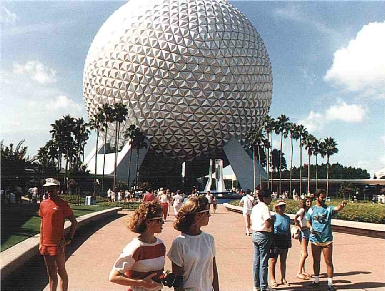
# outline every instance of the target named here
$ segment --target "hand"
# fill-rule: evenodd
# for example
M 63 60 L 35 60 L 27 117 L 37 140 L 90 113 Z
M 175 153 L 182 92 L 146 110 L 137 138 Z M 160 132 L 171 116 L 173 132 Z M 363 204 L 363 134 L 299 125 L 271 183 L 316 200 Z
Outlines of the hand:
M 340 205 L 342 206 L 340 207 L 345 207 L 347 204 L 347 202 L 343 200 Z
M 64 238 L 65 239 L 60 240 L 58 244 L 59 246 L 59 247 L 63 248 L 71 243 L 72 239 L 68 239 Z
M 158 287 L 162 288 L 162 284 L 160 283 L 158 283 L 152 280 L 153 277 L 157 276 L 157 273 L 153 273 L 143 279 L 142 280 L 143 282 L 142 287 L 150 289 Z

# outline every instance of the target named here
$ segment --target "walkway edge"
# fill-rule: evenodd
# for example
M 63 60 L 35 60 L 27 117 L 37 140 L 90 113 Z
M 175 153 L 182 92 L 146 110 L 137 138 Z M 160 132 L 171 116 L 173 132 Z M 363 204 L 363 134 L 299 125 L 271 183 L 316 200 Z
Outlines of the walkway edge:
M 332 225 L 334 231 L 340 232 L 357 235 L 366 236 L 385 239 L 385 224 L 377 224 L 361 222 L 350 221 L 337 219 L 332 219 Z M 242 214 L 242 207 L 233 205 L 226 203 L 222 205 L 224 205 L 228 211 L 233 211 Z M 295 215 L 293 214 L 288 214 L 292 220 Z
M 1 277 L 3 281 L 5 279 L 17 269 L 24 264 L 33 257 L 38 254 L 39 250 L 40 233 L 34 236 L 25 240 L 6 250 L 1 253 Z M 78 228 L 83 226 L 89 223 L 102 219 L 109 216 L 116 215 L 121 209 L 122 211 L 122 207 L 116 207 L 107 209 L 100 211 L 77 217 L 78 224 Z M 70 222 L 66 220 L 65 227 L 65 232 L 68 233 L 70 226 Z

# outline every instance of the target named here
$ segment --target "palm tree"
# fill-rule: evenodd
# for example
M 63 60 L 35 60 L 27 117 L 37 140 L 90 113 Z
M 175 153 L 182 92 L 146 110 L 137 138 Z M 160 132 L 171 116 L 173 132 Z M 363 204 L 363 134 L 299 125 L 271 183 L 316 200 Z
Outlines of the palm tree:
M 133 143 L 135 138 L 136 132 L 138 132 L 141 130 L 134 125 L 130 125 L 127 129 L 124 136 L 125 139 L 129 138 L 129 143 L 131 146 L 129 159 L 128 172 L 128 177 L 127 182 L 128 188 L 130 185 L 131 165 L 132 161 L 133 145 Z
M 60 156 L 60 160 L 63 153 L 66 162 L 65 167 L 65 172 L 64 181 L 63 185 L 66 185 L 69 164 L 72 164 L 73 159 L 76 154 L 76 145 L 75 140 L 73 136 L 73 132 L 75 125 L 75 119 L 69 115 L 65 115 L 62 119 L 56 120 L 54 124 L 50 125 L 54 128 L 50 131 L 52 138 L 58 145 Z
M 117 159 L 119 148 L 118 144 L 119 144 L 120 127 L 121 123 L 125 121 L 128 111 L 127 107 L 122 103 L 115 103 L 113 109 L 113 121 L 115 121 L 115 150 L 114 171 L 114 188 L 115 190 L 117 179 Z
M 140 149 L 147 148 L 148 145 L 145 140 L 145 136 L 143 132 L 141 132 L 139 128 L 136 128 L 135 131 L 135 135 L 132 143 L 132 147 L 136 149 L 137 153 L 136 160 L 136 169 L 135 186 L 138 187 L 139 175 L 139 153 Z
M 314 140 L 313 147 L 313 153 L 315 157 L 315 181 L 316 179 L 315 189 L 318 189 L 318 154 L 320 154 L 320 143 L 319 139 L 315 138 Z
M 269 145 L 270 143 L 270 147 L 268 147 L 267 148 L 267 159 L 266 170 L 268 177 L 268 189 L 272 189 L 273 187 L 272 183 L 273 179 L 271 181 L 271 188 L 269 183 L 270 175 L 271 157 L 270 152 L 270 148 L 272 148 L 273 144 L 272 143 L 272 137 L 271 133 L 272 133 L 275 127 L 275 122 L 274 118 L 273 118 L 268 115 L 267 114 L 264 120 L 263 127 L 263 128 L 266 134 L 266 137 L 268 141 L 270 140 Z
M 103 155 L 103 162 L 102 181 L 102 194 L 104 190 L 104 180 L 105 172 L 106 152 L 107 135 L 108 131 L 108 124 L 112 122 L 113 120 L 113 110 L 111 106 L 109 104 L 105 103 L 104 105 L 103 103 L 102 109 L 101 111 L 104 117 L 103 118 L 104 136 Z
M 311 160 L 311 156 L 314 152 L 314 143 L 316 142 L 316 138 L 311 134 L 307 134 L 305 139 L 304 140 L 305 148 L 307 149 L 308 153 L 308 172 L 307 177 L 308 178 L 307 185 L 307 194 L 310 194 L 310 170 Z
M 104 115 L 101 107 L 98 107 L 97 111 L 92 117 L 89 123 L 90 128 L 96 130 L 96 140 L 95 153 L 95 157 L 94 174 L 95 172 L 94 179 L 94 193 L 95 191 L 96 184 L 97 166 L 98 149 L 99 145 L 99 137 L 100 131 L 103 131 L 103 125 L 105 121 Z
M 300 191 L 299 195 L 302 195 L 302 155 L 303 141 L 307 134 L 307 131 L 303 125 L 299 125 L 298 124 L 297 129 L 299 136 L 299 140 L 300 158 L 299 176 L 299 191 Z
M 253 155 L 253 165 L 254 189 L 256 186 L 256 159 L 261 166 L 262 166 L 261 153 L 261 147 L 265 145 L 266 143 L 266 139 L 264 135 L 261 130 L 253 129 L 249 134 L 247 138 L 247 142 L 252 149 Z M 261 188 L 262 186 L 262 174 L 260 170 L 259 172 L 259 184 Z
M 338 153 L 337 144 L 335 140 L 331 137 L 327 137 L 329 138 L 324 139 L 324 143 L 322 146 L 322 151 L 321 156 L 323 153 L 323 157 L 326 156 L 327 168 L 327 183 L 326 196 L 330 195 L 329 194 L 329 176 L 330 160 L 330 156 L 331 156 L 336 153 Z
M 280 134 L 280 157 L 279 176 L 279 188 L 278 193 L 281 194 L 282 188 L 282 151 L 283 141 L 283 137 L 287 138 L 288 133 L 289 129 L 288 127 L 289 125 L 288 120 L 289 122 L 289 118 L 283 114 L 277 118 L 277 119 L 275 131 L 276 134 Z
M 289 123 L 289 127 L 290 141 L 291 146 L 290 163 L 290 183 L 289 190 L 291 195 L 292 193 L 292 182 L 293 158 L 294 148 L 293 144 L 293 140 L 298 140 L 300 135 L 299 136 L 298 127 L 295 123 Z

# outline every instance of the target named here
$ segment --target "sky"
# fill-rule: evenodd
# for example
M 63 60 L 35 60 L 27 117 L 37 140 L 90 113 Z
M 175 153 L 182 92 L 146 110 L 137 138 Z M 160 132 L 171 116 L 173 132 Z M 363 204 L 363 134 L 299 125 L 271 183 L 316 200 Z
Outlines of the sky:
M 251 21 L 264 42 L 272 64 L 273 78 L 273 97 L 269 115 L 275 118 L 282 114 L 288 116 L 291 122 L 304 125 L 310 133 L 319 138 L 333 137 L 336 141 L 339 152 L 331 157 L 331 162 L 368 170 L 371 175 L 385 168 L 385 2 L 364 1 L 360 2 L 340 1 L 319 2 L 293 1 L 229 1 Z M 126 1 L 0 1 L 0 53 L 0 137 L 6 145 L 12 143 L 17 144 L 22 138 L 31 158 L 50 138 L 50 124 L 64 115 L 88 118 L 82 94 L 82 83 L 84 64 L 91 42 L 102 25 L 114 11 L 123 5 Z M 284 152 L 289 160 L 289 139 L 284 144 Z M 86 151 L 91 151 L 94 144 L 94 134 L 90 139 Z M 293 164 L 298 165 L 299 158 L 296 151 Z M 273 142 L 273 146 L 278 148 L 278 137 Z

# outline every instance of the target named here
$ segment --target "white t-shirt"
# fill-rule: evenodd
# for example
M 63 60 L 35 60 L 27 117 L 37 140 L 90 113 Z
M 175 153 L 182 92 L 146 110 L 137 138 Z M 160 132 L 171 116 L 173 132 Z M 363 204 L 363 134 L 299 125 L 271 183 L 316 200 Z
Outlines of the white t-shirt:
M 174 201 L 173 205 L 178 205 L 183 203 L 183 196 L 182 196 L 178 194 L 177 194 L 173 196 Z
M 302 218 L 299 222 L 301 228 L 303 227 L 307 227 L 307 221 L 308 221 L 305 217 L 305 210 L 306 209 L 302 208 L 298 210 L 297 215 L 298 215 Z
M 249 214 L 250 216 L 253 207 L 254 197 L 248 194 L 241 198 L 243 205 L 243 214 Z
M 165 262 L 165 252 L 166 250 L 163 241 L 158 238 L 155 243 L 145 243 L 136 238 L 134 238 L 123 250 L 119 257 L 112 268 L 120 273 L 129 274 L 130 277 L 135 278 L 144 278 L 153 273 L 157 273 L 162 276 Z M 141 287 L 130 286 L 131 290 L 136 291 L 157 291 L 162 288 L 155 288 L 149 289 Z
M 267 206 L 264 202 L 260 201 L 259 203 L 252 208 L 252 212 L 250 217 L 252 225 L 251 228 L 252 230 L 257 231 L 271 232 L 271 228 L 267 228 L 265 223 L 271 216 L 270 212 Z
M 216 253 L 216 250 L 213 236 L 204 232 L 200 232 L 202 233 L 196 236 L 192 236 L 182 233 L 174 240 L 167 256 L 169 257 L 172 262 L 184 269 L 183 282 L 183 287 L 185 291 L 212 291 L 213 273 L 213 259 Z

